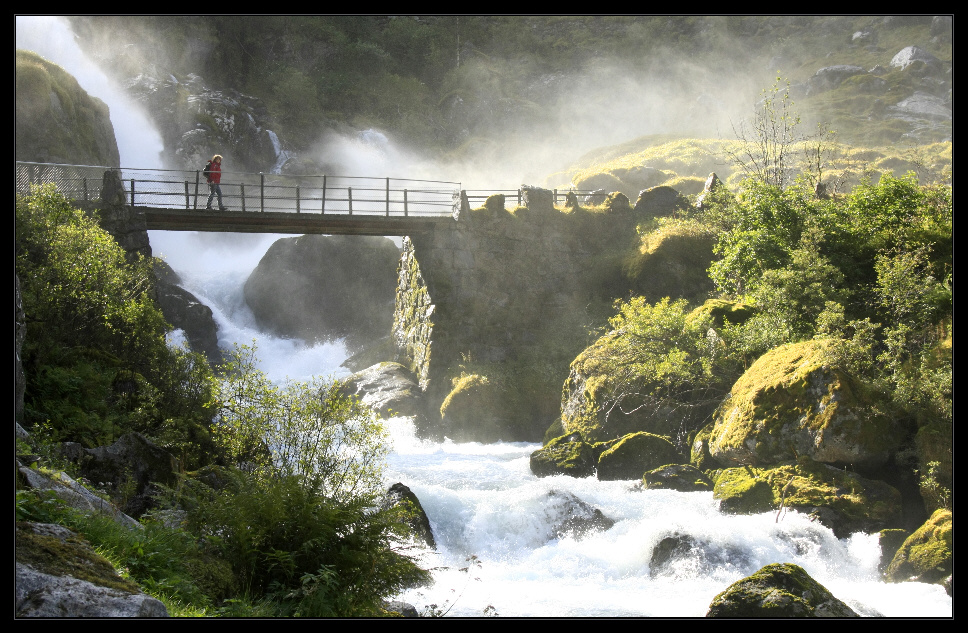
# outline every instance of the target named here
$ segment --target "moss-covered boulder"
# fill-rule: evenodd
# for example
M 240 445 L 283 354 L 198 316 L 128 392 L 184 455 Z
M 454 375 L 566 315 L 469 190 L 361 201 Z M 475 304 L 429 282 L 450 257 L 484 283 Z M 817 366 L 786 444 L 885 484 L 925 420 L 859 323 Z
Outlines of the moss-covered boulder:
M 733 386 L 730 397 L 717 412 L 709 444 L 710 456 L 725 464 L 763 466 L 792 460 L 805 456 L 820 462 L 851 466 L 861 471 L 872 471 L 885 464 L 898 447 L 899 437 L 895 423 L 884 412 L 884 405 L 843 369 L 834 364 L 826 341 L 812 340 L 778 347 L 765 354 L 753 364 Z
M 786 563 L 778 563 L 765 566 L 755 573 L 734 583 L 723 592 L 717 595 L 710 604 L 706 617 L 734 618 L 843 617 L 860 617 L 853 610 L 805 572 L 800 566 Z
M 23 161 L 120 167 L 119 151 L 107 104 L 99 99 L 91 96 L 81 87 L 76 79 L 62 68 L 29 51 L 17 50 L 15 54 L 16 87 L 15 146 L 15 159 Z
M 647 472 L 642 476 L 643 486 L 647 489 L 669 489 L 686 492 L 709 491 L 713 490 L 713 483 L 704 473 L 693 466 L 686 464 L 670 464 Z
M 892 582 L 914 581 L 932 583 L 940 583 L 952 573 L 953 561 L 952 511 L 940 508 L 932 514 L 928 521 L 906 539 L 896 553 L 885 573 L 886 578 Z
M 673 215 L 678 211 L 687 209 L 691 206 L 685 198 L 674 188 L 662 185 L 642 190 L 639 194 L 634 207 L 636 214 L 644 218 L 660 217 Z
M 530 459 L 530 469 L 535 476 L 542 477 L 562 474 L 580 478 L 594 474 L 596 465 L 595 452 L 590 444 L 584 442 L 579 433 L 557 437 L 548 442 L 541 448 L 532 453 Z
M 727 323 L 737 325 L 744 323 L 756 313 L 756 308 L 748 303 L 723 299 L 708 299 L 702 305 L 691 312 L 689 316 L 689 320 L 710 320 L 716 328 L 721 328 Z
M 599 455 L 597 477 L 601 480 L 641 479 L 644 473 L 668 464 L 681 463 L 682 459 L 671 442 L 665 437 L 645 432 L 640 432 L 627 435 Z
M 666 297 L 687 299 L 698 302 L 703 300 L 714 288 L 707 271 L 713 260 L 713 251 L 716 241 L 714 236 L 707 230 L 697 225 L 683 223 L 665 226 L 643 235 L 638 253 L 628 259 L 625 268 L 631 288 L 635 293 L 654 298 Z
M 513 439 L 516 435 L 513 422 L 505 408 L 503 395 L 499 387 L 485 376 L 477 374 L 469 374 L 456 379 L 452 389 L 444 400 L 440 408 L 442 434 L 455 441 L 466 441 L 489 442 Z
M 747 466 L 725 469 L 715 478 L 714 497 L 720 500 L 720 509 L 725 512 L 740 514 L 764 512 L 783 507 L 815 516 L 841 539 L 856 531 L 870 532 L 898 526 L 902 519 L 902 495 L 894 488 L 883 482 L 866 478 L 854 473 L 802 458 L 798 463 L 791 463 L 768 469 Z
M 776 508 L 776 501 L 773 490 L 761 469 L 746 466 L 726 469 L 719 473 L 715 479 L 714 496 L 720 503 L 719 508 L 722 512 L 732 514 L 751 514 L 769 511 Z
M 631 433 L 645 432 L 672 437 L 676 436 L 684 429 L 695 429 L 713 413 L 712 405 L 683 406 L 683 403 L 658 403 L 644 400 L 633 394 L 626 395 L 619 404 L 615 402 L 616 394 L 622 391 L 622 379 L 614 374 L 614 351 L 622 346 L 621 332 L 612 331 L 604 335 L 582 351 L 570 365 L 569 375 L 563 386 L 561 405 L 561 423 L 565 433 L 579 432 L 589 442 L 599 442 L 621 438 Z M 639 391 L 649 392 L 653 385 L 644 384 Z

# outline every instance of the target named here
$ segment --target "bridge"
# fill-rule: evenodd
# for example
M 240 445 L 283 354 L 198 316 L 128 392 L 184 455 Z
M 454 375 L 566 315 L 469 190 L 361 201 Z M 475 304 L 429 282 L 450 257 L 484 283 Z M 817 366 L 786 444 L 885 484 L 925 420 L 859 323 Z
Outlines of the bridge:
M 84 206 L 100 205 L 107 175 L 115 171 L 120 176 L 126 204 L 143 212 L 148 230 L 400 236 L 430 231 L 439 223 L 454 220 L 459 212 L 461 197 L 460 183 L 392 178 L 301 176 L 223 171 L 221 179 L 222 199 L 227 211 L 206 210 L 209 188 L 201 171 L 120 168 L 40 163 L 16 162 L 17 193 L 28 193 L 32 185 L 54 183 L 65 196 Z

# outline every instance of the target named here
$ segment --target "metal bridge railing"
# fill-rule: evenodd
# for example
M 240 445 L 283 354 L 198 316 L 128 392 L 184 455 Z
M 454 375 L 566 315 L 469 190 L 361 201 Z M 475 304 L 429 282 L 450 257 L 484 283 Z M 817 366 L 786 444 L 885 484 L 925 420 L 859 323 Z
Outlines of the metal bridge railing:
M 459 209 L 460 183 L 392 178 L 316 176 L 293 176 L 222 171 L 221 177 L 222 202 L 229 210 L 249 212 L 281 212 L 319 214 L 410 216 L 449 216 Z M 143 207 L 198 210 L 205 209 L 211 191 L 201 171 L 120 168 L 127 205 Z M 28 193 L 31 185 L 53 183 L 66 196 L 74 200 L 99 201 L 104 173 L 109 167 L 16 162 L 17 193 Z

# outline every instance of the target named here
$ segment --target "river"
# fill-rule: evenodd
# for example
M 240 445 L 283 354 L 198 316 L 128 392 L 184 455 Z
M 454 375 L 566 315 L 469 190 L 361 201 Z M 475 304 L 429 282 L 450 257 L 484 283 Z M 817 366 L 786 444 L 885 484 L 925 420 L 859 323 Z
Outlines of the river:
M 425 442 L 415 437 L 411 421 L 397 417 L 388 421 L 394 444 L 387 471 L 387 484 L 402 481 L 416 493 L 429 517 L 439 550 L 424 553 L 424 565 L 435 570 L 433 587 L 410 590 L 398 597 L 424 612 L 434 610 L 452 616 L 584 617 L 607 616 L 702 617 L 714 596 L 735 581 L 772 562 L 794 562 L 862 615 L 896 617 L 951 617 L 952 600 L 939 585 L 880 582 L 877 567 L 880 554 L 876 536 L 859 534 L 838 541 L 829 530 L 792 511 L 779 520 L 771 513 L 749 516 L 730 516 L 719 513 L 711 494 L 636 490 L 633 482 L 560 477 L 536 478 L 529 471 L 529 455 L 539 444 Z M 261 333 L 242 297 L 242 284 L 276 236 L 152 232 L 150 238 L 154 254 L 163 257 L 182 277 L 184 286 L 213 309 L 222 348 L 256 341 L 262 369 L 273 379 L 346 376 L 349 372 L 339 366 L 348 355 L 341 344 L 310 345 Z M 87 90 L 110 105 L 123 166 L 160 167 L 161 140 L 144 114 L 81 53 L 66 22 L 58 17 L 17 17 L 17 46 L 36 51 L 70 70 Z M 578 535 L 559 533 L 554 527 L 569 515 L 568 501 L 576 499 L 597 509 L 615 522 L 611 529 Z M 660 569 L 651 569 L 652 550 L 661 540 L 674 534 L 690 536 L 697 545 L 689 554 Z
M 395 417 L 387 422 L 394 442 L 387 469 L 387 485 L 399 481 L 413 489 L 428 515 L 439 549 L 422 554 L 425 567 L 434 568 L 435 585 L 405 592 L 398 598 L 425 612 L 435 609 L 450 616 L 585 617 L 702 617 L 713 598 L 730 584 L 773 562 L 796 563 L 861 615 L 895 617 L 951 617 L 952 601 L 941 586 L 921 583 L 884 584 L 878 577 L 880 550 L 876 535 L 858 533 L 838 540 L 829 529 L 796 512 L 739 516 L 721 514 L 710 492 L 640 491 L 633 481 L 602 481 L 563 476 L 538 478 L 530 473 L 529 457 L 539 444 L 430 442 L 416 438 L 411 420 Z M 242 285 L 261 255 L 278 236 L 236 236 L 188 233 L 150 232 L 152 246 L 183 278 L 184 286 L 214 310 L 221 346 L 256 341 L 262 369 L 273 379 L 306 379 L 316 374 L 338 378 L 350 372 L 339 366 L 348 354 L 340 344 L 309 345 L 259 332 L 242 296 Z M 609 530 L 573 534 L 555 529 L 575 511 L 569 502 L 578 499 L 616 522 Z M 695 545 L 684 557 L 657 569 L 651 569 L 652 551 L 663 538 L 687 534 Z

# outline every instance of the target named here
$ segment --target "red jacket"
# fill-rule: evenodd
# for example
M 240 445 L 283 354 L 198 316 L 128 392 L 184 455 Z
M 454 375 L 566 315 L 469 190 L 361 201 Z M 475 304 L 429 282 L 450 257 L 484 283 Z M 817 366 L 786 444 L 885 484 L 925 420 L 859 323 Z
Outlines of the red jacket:
M 221 170 L 221 164 L 217 162 L 209 162 L 209 171 L 208 182 L 215 184 L 220 184 Z

